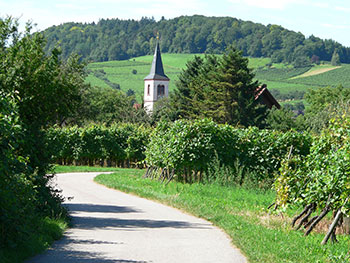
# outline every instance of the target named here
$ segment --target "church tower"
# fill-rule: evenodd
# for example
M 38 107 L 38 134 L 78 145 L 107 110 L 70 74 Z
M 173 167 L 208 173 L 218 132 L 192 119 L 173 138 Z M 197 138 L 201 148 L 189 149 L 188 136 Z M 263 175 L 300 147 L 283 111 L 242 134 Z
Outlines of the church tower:
M 151 73 L 144 78 L 144 107 L 149 114 L 153 111 L 155 102 L 160 99 L 164 97 L 168 97 L 168 91 L 169 83 L 170 79 L 165 75 L 162 62 L 160 50 L 159 45 L 159 38 L 157 35 L 157 42 L 150 72 Z

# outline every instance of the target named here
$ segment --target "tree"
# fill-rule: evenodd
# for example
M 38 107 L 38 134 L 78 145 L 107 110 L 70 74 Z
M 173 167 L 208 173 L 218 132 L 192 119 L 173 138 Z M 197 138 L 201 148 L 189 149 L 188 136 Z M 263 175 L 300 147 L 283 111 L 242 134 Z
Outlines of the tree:
M 274 130 L 279 130 L 285 132 L 292 129 L 301 130 L 305 129 L 304 122 L 304 116 L 300 115 L 296 117 L 294 113 L 290 110 L 284 108 L 280 109 L 273 107 L 272 109 L 268 111 L 268 114 L 266 120 L 266 128 Z
M 316 55 L 313 55 L 311 58 L 311 63 L 313 63 L 319 65 L 320 63 L 320 57 Z
M 78 56 L 72 56 L 64 63 L 60 58 L 60 50 L 56 48 L 52 50 L 51 54 L 47 56 L 44 51 L 44 47 L 46 43 L 44 36 L 39 33 L 31 34 L 31 26 L 27 24 L 27 28 L 23 35 L 18 32 L 17 28 L 7 40 L 8 45 L 3 45 L 1 48 L 7 52 L 3 53 L 1 68 L 0 87 L 6 92 L 12 92 L 18 94 L 17 101 L 20 117 L 25 124 L 36 129 L 44 128 L 48 125 L 57 124 L 62 124 L 68 117 L 72 115 L 79 106 L 82 91 L 85 90 L 83 65 L 80 65 Z M 7 22 L 12 23 L 16 26 L 16 22 Z
M 124 93 L 118 90 L 107 88 L 91 87 L 85 91 L 82 98 L 82 105 L 78 111 L 76 116 L 72 120 L 72 122 L 80 125 L 90 123 L 90 122 L 97 123 L 103 123 L 109 125 L 115 122 L 120 122 L 127 121 L 130 111 L 132 111 L 132 106 L 131 102 L 133 98 L 132 96 L 128 96 Z
M 17 20 L 10 18 L 0 19 L 0 140 L 2 146 L 0 150 L 0 214 L 1 248 L 27 242 L 31 233 L 37 230 L 40 218 L 64 216 L 65 212 L 61 205 L 62 198 L 50 183 L 50 165 L 51 157 L 44 131 L 47 127 L 53 124 L 61 124 L 72 115 L 79 106 L 81 94 L 85 87 L 83 65 L 79 64 L 78 57 L 70 57 L 66 63 L 60 59 L 60 51 L 55 47 L 49 55 L 44 52 L 45 40 L 41 33 L 31 33 L 31 24 L 27 24 L 24 34 L 19 32 Z
M 341 116 L 344 114 L 348 115 L 350 111 L 349 110 L 348 103 L 350 100 L 350 90 L 342 87 L 340 86 L 336 87 L 324 87 L 316 89 L 309 89 L 305 95 L 305 99 L 309 106 L 306 108 L 305 115 L 307 126 L 311 129 L 316 132 L 320 132 L 329 125 L 329 121 L 336 116 Z
M 190 84 L 200 77 L 200 70 L 203 66 L 204 60 L 198 56 L 195 56 L 192 60 L 188 61 L 186 65 L 186 70 L 183 70 L 179 76 L 179 80 L 176 84 L 176 88 L 174 93 L 170 94 L 170 103 L 175 112 L 176 118 L 190 118 L 190 113 L 187 109 L 191 106 L 190 101 L 193 95 L 190 91 Z
M 73 51 L 83 56 L 84 60 L 102 61 L 119 59 L 126 59 L 137 56 L 152 54 L 155 38 L 155 32 L 160 31 L 162 40 L 162 52 L 173 53 L 189 52 L 196 53 L 209 53 L 222 54 L 229 45 L 233 45 L 238 49 L 242 51 L 244 56 L 265 57 L 271 57 L 274 62 L 286 62 L 291 63 L 298 57 L 306 57 L 310 59 L 314 54 L 322 60 L 330 61 L 335 48 L 341 57 L 343 62 L 350 62 L 350 49 L 332 40 L 323 40 L 313 36 L 306 38 L 303 34 L 290 31 L 276 25 L 263 25 L 251 22 L 225 17 L 208 17 L 195 15 L 193 16 L 183 16 L 172 19 L 156 21 L 149 18 L 143 18 L 139 21 L 129 20 L 110 19 L 106 20 L 102 19 L 97 23 L 88 24 L 78 23 L 66 23 L 62 25 L 48 28 L 44 32 L 48 39 L 47 52 L 54 47 L 57 40 L 61 41 L 64 59 L 68 57 Z
M 248 60 L 242 57 L 242 52 L 238 51 L 231 47 L 227 51 L 222 57 L 217 57 L 212 55 L 208 55 L 203 59 L 196 57 L 187 64 L 187 68 L 180 75 L 176 90 L 174 96 L 170 97 L 171 103 L 178 115 L 189 118 L 196 118 L 209 117 L 220 123 L 224 123 L 247 126 L 252 125 L 261 125 L 264 114 L 266 109 L 257 102 L 254 97 L 258 83 L 253 80 L 254 75 L 248 67 Z
M 154 109 L 151 116 L 151 124 L 153 125 L 159 122 L 160 121 L 175 121 L 177 116 L 176 117 L 176 113 L 173 109 L 170 103 L 169 99 L 164 97 L 156 102 L 155 105 Z
M 340 57 L 337 51 L 335 50 L 333 53 L 331 60 L 331 65 L 336 66 L 337 66 L 341 65 L 340 58 Z

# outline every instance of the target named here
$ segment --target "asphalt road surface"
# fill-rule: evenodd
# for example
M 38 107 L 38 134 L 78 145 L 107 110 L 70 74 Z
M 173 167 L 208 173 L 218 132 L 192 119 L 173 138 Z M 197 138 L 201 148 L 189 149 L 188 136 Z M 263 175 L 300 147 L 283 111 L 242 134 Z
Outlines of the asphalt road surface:
M 73 226 L 67 231 L 62 239 L 54 243 L 53 247 L 44 253 L 27 261 L 31 263 L 76 263 L 80 262 L 95 263 L 196 263 L 225 263 L 232 262 L 239 263 L 248 261 L 239 251 L 231 245 L 229 237 L 219 229 L 215 227 L 209 222 L 184 213 L 178 210 L 158 203 L 104 187 L 93 182 L 93 178 L 100 173 L 69 173 L 57 175 L 57 182 L 65 197 L 73 197 L 73 199 L 65 201 L 72 217 Z

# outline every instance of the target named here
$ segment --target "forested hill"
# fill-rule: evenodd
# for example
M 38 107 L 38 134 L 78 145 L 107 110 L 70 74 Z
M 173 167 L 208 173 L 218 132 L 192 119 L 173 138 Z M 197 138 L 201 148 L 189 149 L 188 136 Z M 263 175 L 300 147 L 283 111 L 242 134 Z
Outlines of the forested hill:
M 330 61 L 334 54 L 338 54 L 341 62 L 350 63 L 350 49 L 332 40 L 325 40 L 312 36 L 306 38 L 303 34 L 294 32 L 277 25 L 264 25 L 228 17 L 209 17 L 194 15 L 196 16 L 183 16 L 168 20 L 163 18 L 159 21 L 149 18 L 143 18 L 139 20 L 102 19 L 97 23 L 86 24 L 78 23 L 68 23 L 48 28 L 44 32 L 48 40 L 47 50 L 51 49 L 60 41 L 64 58 L 75 52 L 82 56 L 87 61 L 98 61 L 121 60 L 143 55 L 152 54 L 154 49 L 154 44 L 157 32 L 161 34 L 161 44 L 162 52 L 175 53 L 222 53 L 228 45 L 232 44 L 238 49 L 242 50 L 245 56 L 260 57 L 271 57 L 273 62 L 289 62 L 297 66 L 303 66 L 311 61 L 325 60 Z

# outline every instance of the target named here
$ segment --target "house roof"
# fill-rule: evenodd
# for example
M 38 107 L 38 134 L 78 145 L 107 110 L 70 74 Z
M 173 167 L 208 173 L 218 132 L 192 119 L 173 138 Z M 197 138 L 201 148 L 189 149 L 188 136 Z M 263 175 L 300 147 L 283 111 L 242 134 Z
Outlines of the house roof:
M 162 62 L 160 50 L 159 46 L 159 42 L 157 40 L 154 56 L 152 63 L 150 74 L 145 77 L 144 80 L 155 80 L 153 79 L 160 80 L 169 80 L 169 78 L 165 75 Z
M 268 91 L 266 83 L 261 86 L 257 87 L 257 88 L 255 92 L 255 100 L 257 100 L 259 99 L 271 109 L 274 106 L 278 109 L 282 108 L 281 107 L 280 105 L 270 92 Z

